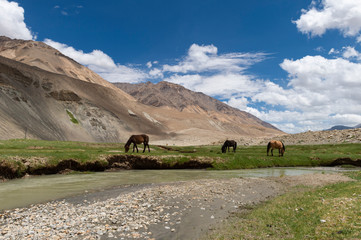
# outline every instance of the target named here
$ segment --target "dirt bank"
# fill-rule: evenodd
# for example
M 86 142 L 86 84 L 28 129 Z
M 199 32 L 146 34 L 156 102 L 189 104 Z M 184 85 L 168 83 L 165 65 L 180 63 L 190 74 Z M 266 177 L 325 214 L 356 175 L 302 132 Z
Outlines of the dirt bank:
M 82 163 L 72 159 L 63 160 L 56 164 L 50 165 L 48 164 L 46 159 L 36 157 L 16 159 L 12 162 L 8 161 L 0 161 L 0 180 L 20 178 L 26 175 L 37 175 L 50 174 L 67 173 L 71 171 L 90 171 L 95 172 L 137 169 L 202 169 L 213 168 L 213 164 L 222 159 L 203 157 L 197 157 L 174 155 L 155 156 L 139 155 L 113 155 L 105 157 L 101 160 L 95 161 L 89 161 Z M 361 159 L 353 160 L 349 158 L 339 158 L 324 166 L 331 166 L 348 165 L 361 166 Z M 172 157 L 178 158 L 182 157 L 189 160 L 181 161 L 177 160 L 171 161 Z M 167 161 L 163 161 L 166 157 Z
M 91 171 L 95 172 L 116 170 L 123 169 L 129 170 L 130 169 L 202 169 L 211 168 L 212 164 L 215 160 L 210 158 L 200 157 L 189 158 L 188 161 L 181 162 L 175 161 L 174 163 L 161 161 L 165 158 L 169 159 L 173 156 L 157 156 L 135 155 L 111 155 L 113 156 L 104 157 L 104 159 L 96 161 L 89 161 L 84 163 L 71 159 L 63 160 L 56 164 L 51 165 L 47 164 L 47 161 L 41 158 L 34 158 L 36 157 L 16 159 L 12 162 L 8 161 L 4 161 L 0 162 L 0 178 L 7 179 L 21 178 L 27 174 L 32 175 L 52 174 L 63 173 L 70 171 Z M 178 158 L 181 156 L 175 156 Z

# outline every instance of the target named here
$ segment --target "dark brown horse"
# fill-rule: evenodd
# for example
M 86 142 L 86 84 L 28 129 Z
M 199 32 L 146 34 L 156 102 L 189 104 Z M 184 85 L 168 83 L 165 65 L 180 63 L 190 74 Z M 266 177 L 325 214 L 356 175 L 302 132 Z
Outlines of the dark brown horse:
M 267 157 L 269 153 L 269 149 L 271 149 L 271 154 L 273 157 L 273 149 L 279 149 L 279 156 L 283 156 L 283 155 L 285 151 L 285 144 L 284 146 L 283 142 L 276 140 L 272 140 L 268 143 L 267 148 Z
M 149 137 L 147 135 L 144 134 L 140 135 L 133 135 L 129 138 L 124 147 L 125 147 L 125 152 L 127 153 L 129 150 L 130 145 L 133 143 L 133 152 L 134 152 L 135 147 L 138 153 L 137 143 L 138 144 L 139 144 L 143 143 L 144 145 L 143 154 L 145 151 L 147 146 L 148 146 L 148 150 L 150 153 L 149 144 Z
M 229 153 L 229 148 L 232 147 L 233 147 L 233 152 L 235 152 L 237 147 L 237 142 L 236 142 L 233 140 L 226 140 L 223 145 L 221 149 L 222 151 L 222 153 L 226 153 L 228 147 L 228 151 Z

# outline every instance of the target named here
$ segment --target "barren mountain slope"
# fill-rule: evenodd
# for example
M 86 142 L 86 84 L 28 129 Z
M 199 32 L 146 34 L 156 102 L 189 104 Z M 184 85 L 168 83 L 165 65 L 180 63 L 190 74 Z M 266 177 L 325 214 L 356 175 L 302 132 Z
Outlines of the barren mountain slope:
M 261 137 L 266 136 L 272 136 L 282 133 L 269 124 L 265 123 L 251 115 L 237 110 L 207 96 L 199 93 L 195 94 L 190 91 L 177 85 L 166 83 L 157 84 L 163 96 L 177 105 L 173 106 L 154 107 L 154 104 L 146 105 L 138 101 L 133 97 L 103 79 L 88 69 L 43 43 L 31 41 L 15 40 L 0 36 L 0 54 L 7 57 L 0 57 L 0 139 L 21 138 L 27 133 L 28 137 L 44 139 L 108 142 L 125 142 L 130 134 L 145 133 L 151 135 L 151 144 L 165 144 L 186 145 L 207 144 L 241 136 Z M 78 123 L 71 122 L 72 115 L 77 119 Z M 178 95 L 173 92 L 178 88 Z M 199 103 L 190 101 L 196 99 Z
M 42 42 L 27 40 L 10 39 L 9 37 L 0 36 L 0 56 L 15 60 L 47 71 L 64 75 L 74 78 L 112 88 L 114 86 L 86 67 L 78 63 L 72 59 L 62 54 L 61 52 Z
M 0 59 L 0 139 L 23 138 L 26 130 L 28 137 L 33 138 L 53 140 L 60 140 L 112 142 L 126 141 L 131 132 L 145 132 L 155 135 L 166 135 L 161 126 L 155 124 L 138 111 L 139 107 L 137 102 L 125 97 L 116 90 L 110 88 L 61 75 L 52 73 L 1 57 Z M 71 118 L 72 114 L 78 123 L 72 123 Z M 141 110 L 146 111 L 146 107 Z
M 154 84 L 149 82 L 137 84 L 121 83 L 115 83 L 115 85 L 131 95 L 141 102 L 151 106 L 176 109 L 177 110 L 184 113 L 196 113 L 210 118 L 225 125 L 230 124 L 239 125 L 245 128 L 248 126 L 252 128 L 258 128 L 258 130 L 264 129 L 266 135 L 269 132 L 281 134 L 282 133 L 278 129 L 271 125 L 246 112 L 234 108 L 202 93 L 190 91 L 182 86 L 164 81 Z

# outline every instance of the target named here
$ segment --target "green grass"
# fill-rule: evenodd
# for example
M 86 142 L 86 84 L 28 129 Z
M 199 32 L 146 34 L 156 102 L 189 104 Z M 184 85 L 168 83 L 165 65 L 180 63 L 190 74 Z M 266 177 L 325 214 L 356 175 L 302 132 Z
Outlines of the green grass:
M 197 159 L 212 162 L 213 169 L 217 170 L 232 169 L 241 169 L 273 167 L 312 166 L 326 165 L 338 158 L 350 158 L 354 160 L 361 159 L 361 144 L 339 144 L 337 145 L 315 145 L 311 146 L 303 145 L 299 145 L 287 146 L 284 157 L 278 157 L 278 151 L 274 151 L 274 157 L 266 156 L 266 146 L 255 146 L 239 147 L 236 153 L 231 152 L 221 153 L 221 146 L 202 146 L 172 147 L 168 150 L 157 146 L 151 145 L 151 152 L 142 153 L 143 145 L 138 145 L 139 153 L 127 153 L 129 154 L 155 156 L 159 158 L 163 162 L 172 165 Z M 81 163 L 99 161 L 105 161 L 106 157 L 112 155 L 124 154 L 124 143 L 94 143 L 74 142 L 33 140 L 18 139 L 12 140 L 0 141 L 0 163 L 12 166 L 14 168 L 24 171 L 23 160 L 28 159 L 34 160 L 31 168 L 35 168 L 48 165 L 55 165 L 62 160 L 72 159 Z
M 260 206 L 246 214 L 237 214 L 230 218 L 228 222 L 206 237 L 206 239 L 220 239 L 224 240 L 229 239 L 361 239 L 361 171 L 348 173 L 352 177 L 358 181 L 354 182 L 339 183 L 315 189 L 310 187 L 306 187 L 295 189 Z
M 66 110 L 67 113 L 70 118 L 70 121 L 74 123 L 75 124 L 79 124 L 78 120 L 76 119 L 72 113 L 68 110 Z

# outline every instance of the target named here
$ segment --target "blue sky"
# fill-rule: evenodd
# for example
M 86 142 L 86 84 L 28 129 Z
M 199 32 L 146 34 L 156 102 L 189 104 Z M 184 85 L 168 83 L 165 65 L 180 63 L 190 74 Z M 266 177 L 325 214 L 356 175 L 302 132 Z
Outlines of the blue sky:
M 43 41 L 90 68 L 110 82 L 128 82 L 135 83 L 148 81 L 157 82 L 164 80 L 180 84 L 192 90 L 205 93 L 273 124 L 282 130 L 289 133 L 326 129 L 334 125 L 341 124 L 352 126 L 361 123 L 361 80 L 360 76 L 361 72 L 361 1 L 355 0 L 291 0 L 256 0 L 252 1 L 234 0 L 190 0 L 179 1 L 121 0 L 115 1 L 69 0 L 0 0 L 0 34 L 15 38 Z

